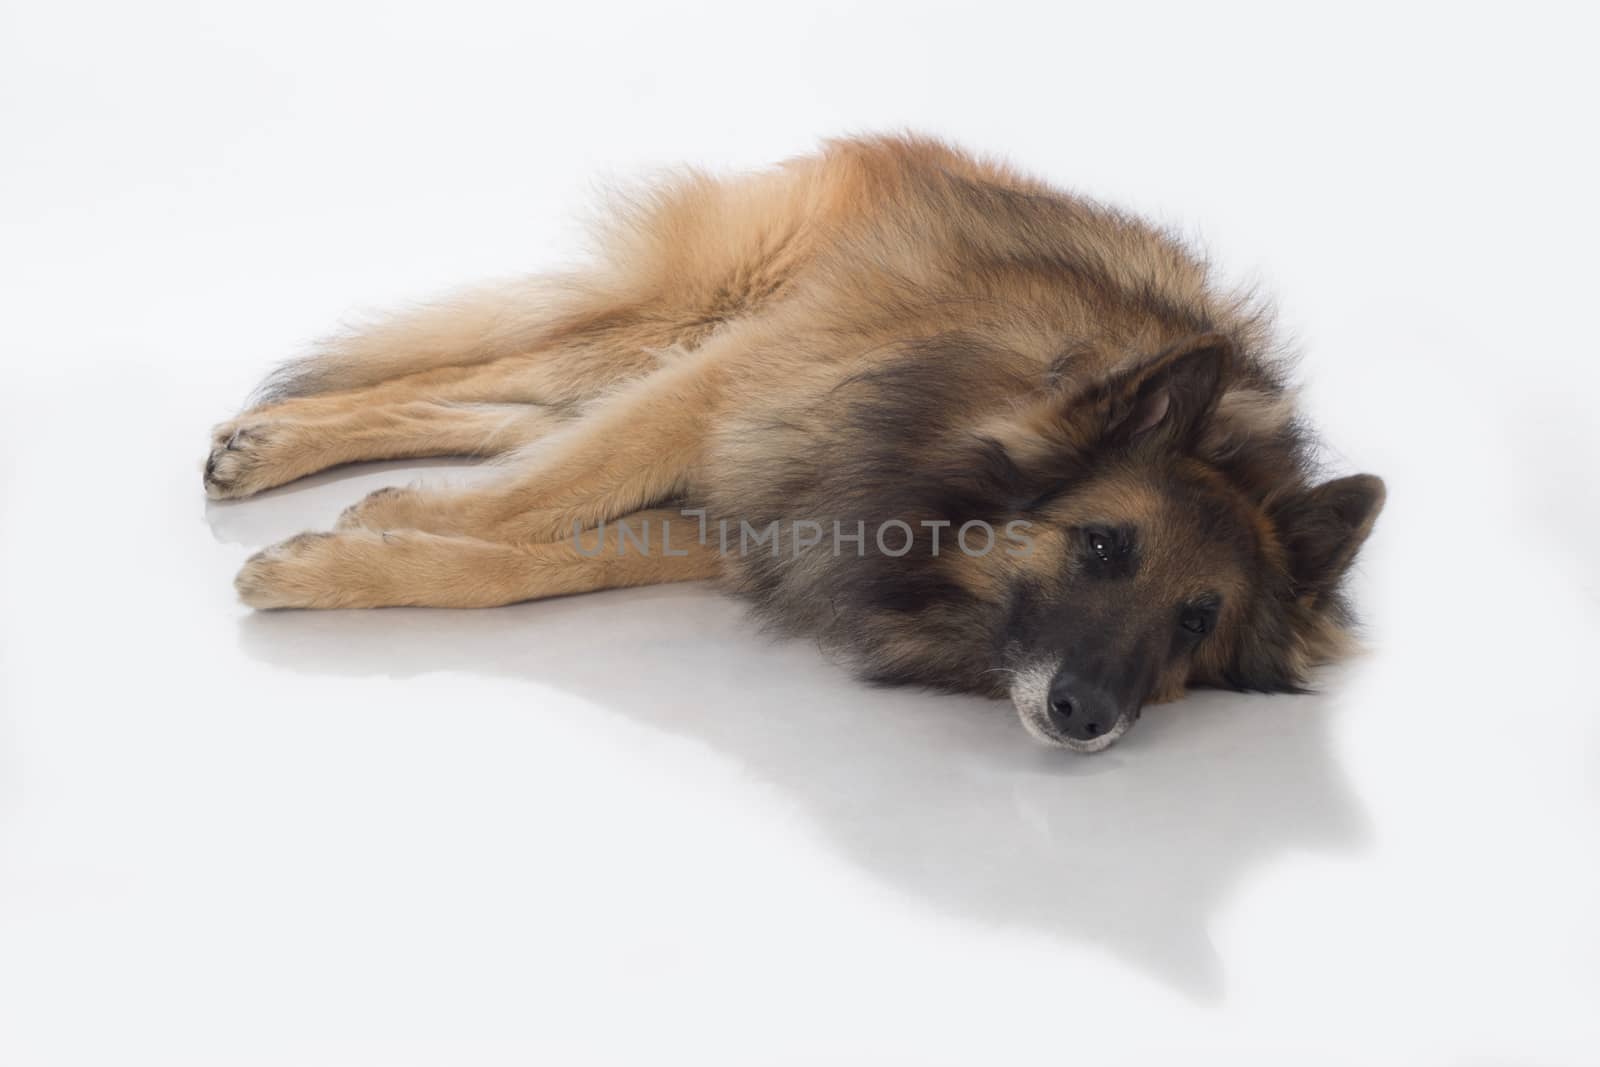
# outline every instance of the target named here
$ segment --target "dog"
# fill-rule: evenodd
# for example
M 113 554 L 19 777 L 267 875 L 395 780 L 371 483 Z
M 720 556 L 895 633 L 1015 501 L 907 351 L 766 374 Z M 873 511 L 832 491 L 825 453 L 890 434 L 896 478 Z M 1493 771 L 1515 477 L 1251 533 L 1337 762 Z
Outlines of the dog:
M 1349 646 L 1353 620 L 1342 585 L 1385 500 L 1382 480 L 1363 474 L 1317 483 L 1315 443 L 1296 411 L 1267 307 L 1215 285 L 1203 261 L 1159 228 L 931 139 L 903 136 L 829 141 L 818 154 L 729 181 L 690 171 L 619 205 L 603 223 L 595 262 L 582 270 L 482 287 L 336 338 L 268 376 L 244 413 L 215 428 L 203 480 L 211 498 L 238 499 L 342 463 L 449 455 L 497 457 L 488 484 L 380 489 L 348 509 L 331 532 L 302 534 L 252 556 L 236 578 L 242 601 L 256 608 L 481 607 L 620 586 L 715 578 L 784 631 L 812 636 L 869 681 L 1009 697 L 1028 732 L 1079 753 L 1103 750 L 1124 734 L 1146 704 L 1175 700 L 1193 685 L 1292 693 Z

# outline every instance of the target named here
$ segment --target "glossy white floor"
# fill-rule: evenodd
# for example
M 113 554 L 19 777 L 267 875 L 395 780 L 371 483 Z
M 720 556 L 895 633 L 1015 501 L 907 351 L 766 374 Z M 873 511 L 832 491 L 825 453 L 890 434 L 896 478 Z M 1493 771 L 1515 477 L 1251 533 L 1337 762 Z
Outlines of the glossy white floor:
M 1289 12 L 1073 12 L 1060 5 L 957 7 L 553 11 L 275 5 L 248 15 L 162 5 L 7 5 L 0 34 L 0 488 L 0 1063 L 39 1064 L 1096 1063 L 1590 1064 L 1600 1058 L 1600 809 L 1596 546 L 1595 175 L 1585 112 L 1596 90 L 1575 32 L 1524 6 L 1516 26 L 1418 11 L 1299 23 Z M 1204 235 L 1225 271 L 1274 290 L 1305 352 L 1306 401 L 1346 467 L 1383 473 L 1391 498 L 1359 580 L 1374 651 L 1304 698 L 1207 695 L 1152 712 L 1121 746 L 1088 759 L 1037 748 L 999 704 L 859 688 L 807 646 L 754 635 L 739 608 L 696 586 L 610 594 L 489 611 L 251 615 L 232 600 L 231 573 L 254 547 L 331 518 L 365 490 L 418 475 L 396 467 L 339 472 L 241 504 L 207 505 L 197 473 L 207 426 L 230 412 L 263 369 L 348 313 L 476 278 L 561 262 L 592 180 L 679 159 L 744 167 L 803 150 L 818 133 L 900 125 L 937 130 Z M 471 478 L 467 465 L 436 464 L 421 474 Z

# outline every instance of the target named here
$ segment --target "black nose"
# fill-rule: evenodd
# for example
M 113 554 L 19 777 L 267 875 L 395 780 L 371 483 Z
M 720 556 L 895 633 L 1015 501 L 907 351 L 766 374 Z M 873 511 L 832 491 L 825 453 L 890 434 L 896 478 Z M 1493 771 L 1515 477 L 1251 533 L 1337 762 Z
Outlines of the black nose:
M 1097 687 L 1083 682 L 1069 673 L 1063 672 L 1056 676 L 1050 687 L 1048 712 L 1050 720 L 1063 735 L 1073 740 L 1085 741 L 1092 740 L 1112 729 L 1119 717 L 1114 702 Z

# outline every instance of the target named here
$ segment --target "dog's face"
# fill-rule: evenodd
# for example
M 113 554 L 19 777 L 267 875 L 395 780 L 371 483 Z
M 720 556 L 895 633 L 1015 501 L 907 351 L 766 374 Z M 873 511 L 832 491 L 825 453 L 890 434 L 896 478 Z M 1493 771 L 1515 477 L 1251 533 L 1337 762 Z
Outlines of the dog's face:
M 1178 699 L 1191 684 L 1266 691 L 1299 690 L 1308 666 L 1332 652 L 1347 623 L 1337 587 L 1382 506 L 1383 485 L 1372 476 L 1355 476 L 1311 488 L 1296 482 L 1259 501 L 1239 486 L 1225 465 L 1208 458 L 1204 438 L 1228 376 L 1229 348 L 1216 338 L 1200 338 L 1080 397 L 1077 424 L 1089 434 L 1070 444 L 1076 470 L 1028 509 L 1032 536 L 1007 577 L 995 643 L 1017 712 L 1028 730 L 1042 740 L 1086 753 L 1105 749 L 1131 727 L 1145 704 Z
M 851 658 L 867 680 L 1009 696 L 1029 730 L 1044 741 L 1081 751 L 1099 751 L 1127 732 L 1144 704 L 1178 698 L 1191 685 L 1292 692 L 1305 684 L 1307 668 L 1337 655 L 1349 624 L 1339 584 L 1382 506 L 1383 483 L 1366 474 L 1313 486 L 1306 476 L 1306 443 L 1279 388 L 1256 367 L 1239 368 L 1227 337 L 1198 334 L 1139 360 L 1074 353 L 1041 385 L 1030 359 L 1002 360 L 1005 343 L 975 333 L 927 340 L 829 393 L 829 447 L 801 479 L 784 476 L 807 437 L 786 437 L 783 419 L 760 423 L 767 448 L 784 462 L 752 463 L 743 484 L 764 495 L 755 526 L 799 512 L 880 530 L 893 521 L 915 540 L 902 551 L 819 551 L 798 562 L 760 554 L 737 557 L 737 582 L 780 620 L 800 619 Z M 956 551 L 951 543 L 969 521 L 1006 533 L 993 551 Z
M 1128 467 L 1097 476 L 1044 509 L 1008 596 L 1008 611 L 1003 623 L 1004 658 L 1015 672 L 1010 694 L 1026 727 L 1038 738 L 1081 751 L 1096 751 L 1110 745 L 1135 722 L 1143 705 L 1177 698 L 1192 679 L 1213 673 L 1227 661 L 1254 595 L 1260 538 L 1248 510 L 1200 466 L 1175 464 L 1165 471 Z

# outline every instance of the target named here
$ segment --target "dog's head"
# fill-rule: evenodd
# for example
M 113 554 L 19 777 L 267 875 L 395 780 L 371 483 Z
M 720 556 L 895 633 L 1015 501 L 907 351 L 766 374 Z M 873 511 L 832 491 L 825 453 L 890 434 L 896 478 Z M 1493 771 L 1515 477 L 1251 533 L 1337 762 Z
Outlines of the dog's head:
M 1300 691 L 1312 666 L 1338 656 L 1352 623 L 1339 587 L 1384 503 L 1383 482 L 1365 474 L 1315 484 L 1309 444 L 1272 365 L 1239 355 L 1230 336 L 1208 332 L 1150 346 L 1145 356 L 1073 350 L 1039 380 L 1039 361 L 1006 338 L 972 330 L 887 347 L 894 354 L 831 390 L 809 424 L 789 410 L 750 426 L 761 447 L 738 450 L 740 492 L 717 509 L 758 526 L 796 515 L 857 533 L 850 544 L 840 542 L 733 557 L 728 577 L 773 618 L 846 654 L 868 680 L 1008 696 L 1036 737 L 1079 751 L 1099 751 L 1125 733 L 1146 703 L 1173 700 L 1195 685 L 1266 691 Z
M 1128 730 L 1146 703 L 1174 700 L 1193 684 L 1262 691 L 1299 691 L 1309 667 L 1336 654 L 1350 621 L 1338 587 L 1384 503 L 1384 483 L 1368 474 L 1312 485 L 1304 477 L 1293 425 L 1260 394 L 1226 396 L 1235 379 L 1233 346 L 1221 335 L 1196 336 L 1119 373 L 1044 401 L 991 428 L 1015 468 L 1010 477 L 1036 495 L 1019 509 L 1029 526 L 1020 550 L 1002 565 L 964 560 L 981 582 L 1004 581 L 1004 607 L 994 639 L 1011 697 L 1026 728 L 1043 740 L 1087 753 L 1105 748 Z
M 1136 360 L 1075 355 L 1053 382 L 1016 402 L 1018 379 L 996 384 L 995 364 L 969 339 L 945 338 L 855 384 L 864 398 L 851 407 L 855 463 L 837 470 L 825 507 L 837 515 L 906 520 L 917 529 L 917 549 L 896 558 L 840 559 L 816 575 L 826 582 L 817 607 L 834 642 L 854 653 L 871 679 L 1009 695 L 1028 730 L 1043 740 L 1087 753 L 1104 749 L 1129 729 L 1146 703 L 1173 700 L 1195 685 L 1262 691 L 1298 691 L 1311 667 L 1341 652 L 1351 621 L 1339 586 L 1384 503 L 1384 483 L 1367 474 L 1316 484 L 1309 476 L 1308 443 L 1269 368 L 1241 359 L 1227 336 L 1201 333 Z M 992 551 L 968 551 L 982 536 L 958 544 L 952 535 L 972 520 L 1003 532 Z M 944 544 L 931 547 L 921 524 L 945 528 Z M 979 398 L 952 412 L 950 392 Z

